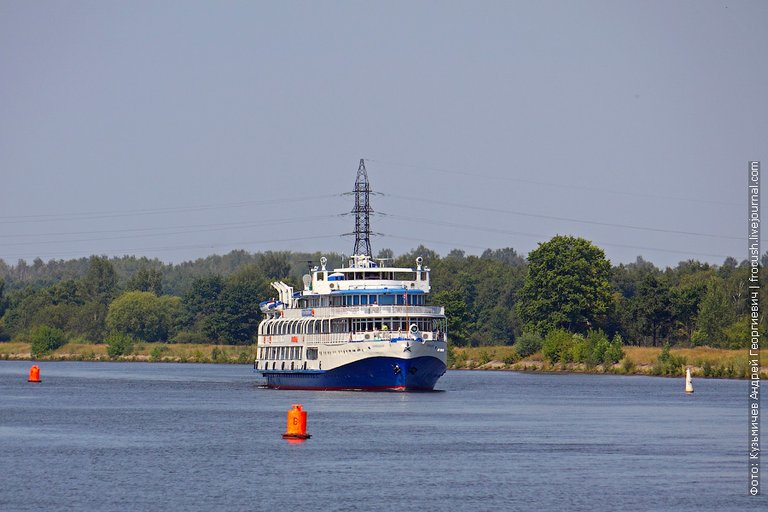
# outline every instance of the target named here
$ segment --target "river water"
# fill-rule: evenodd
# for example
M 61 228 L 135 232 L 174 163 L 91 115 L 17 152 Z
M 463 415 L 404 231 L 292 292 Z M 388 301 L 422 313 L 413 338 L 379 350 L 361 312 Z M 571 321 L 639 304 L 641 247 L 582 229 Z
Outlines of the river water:
M 438 383 L 439 393 L 277 391 L 260 388 L 250 366 L 141 363 L 41 362 L 42 384 L 26 383 L 30 362 L 0 361 L 0 511 L 136 510 L 191 511 L 225 510 L 454 511 L 476 510 L 703 511 L 766 509 L 766 497 L 747 497 L 747 382 L 697 379 L 693 396 L 683 394 L 684 379 L 500 372 L 449 371 Z M 301 444 L 290 444 L 280 438 L 286 426 L 286 413 L 294 402 L 305 405 L 311 439 Z

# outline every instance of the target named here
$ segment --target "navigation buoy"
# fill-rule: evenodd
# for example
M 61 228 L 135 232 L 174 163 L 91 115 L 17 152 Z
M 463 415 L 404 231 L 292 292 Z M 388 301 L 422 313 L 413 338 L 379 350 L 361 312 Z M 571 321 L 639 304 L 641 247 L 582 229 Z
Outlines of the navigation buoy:
M 686 371 L 685 392 L 685 393 L 690 394 L 694 392 L 694 391 L 691 378 L 691 372 L 690 368 L 687 368 Z
M 28 382 L 39 383 L 41 382 L 40 375 L 40 370 L 38 366 L 34 365 L 30 368 Z
M 306 433 L 307 416 L 307 412 L 303 410 L 301 404 L 293 404 L 292 409 L 287 412 L 287 431 L 282 435 L 283 439 L 304 441 L 312 436 Z

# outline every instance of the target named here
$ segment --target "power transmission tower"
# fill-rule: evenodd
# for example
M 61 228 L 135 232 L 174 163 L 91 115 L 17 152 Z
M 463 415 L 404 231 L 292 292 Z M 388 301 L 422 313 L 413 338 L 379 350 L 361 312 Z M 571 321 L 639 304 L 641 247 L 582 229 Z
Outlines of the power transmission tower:
M 355 195 L 355 206 L 351 213 L 355 213 L 355 237 L 354 254 L 372 256 L 372 251 L 370 241 L 370 214 L 372 211 L 370 204 L 370 194 L 371 190 L 364 162 L 364 159 L 360 159 L 354 191 Z

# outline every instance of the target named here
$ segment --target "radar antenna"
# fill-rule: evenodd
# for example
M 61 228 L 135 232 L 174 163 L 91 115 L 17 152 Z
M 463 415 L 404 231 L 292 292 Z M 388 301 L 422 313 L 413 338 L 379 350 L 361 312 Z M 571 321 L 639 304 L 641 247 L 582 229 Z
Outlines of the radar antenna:
M 371 230 L 370 229 L 370 215 L 373 211 L 370 205 L 370 194 L 371 190 L 363 158 L 360 162 L 354 189 L 355 199 L 355 205 L 352 213 L 355 213 L 355 242 L 353 254 L 358 255 L 372 256 L 372 251 L 370 241 Z

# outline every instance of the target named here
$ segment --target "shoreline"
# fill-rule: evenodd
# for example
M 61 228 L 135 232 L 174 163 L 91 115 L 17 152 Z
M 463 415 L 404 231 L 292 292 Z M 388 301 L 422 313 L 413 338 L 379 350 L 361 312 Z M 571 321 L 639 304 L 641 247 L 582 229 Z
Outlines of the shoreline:
M 717 349 L 706 347 L 676 347 L 670 349 L 670 354 L 679 358 L 683 363 L 678 372 L 669 373 L 655 373 L 655 364 L 662 347 L 646 347 L 624 346 L 624 358 L 616 364 L 608 366 L 598 365 L 589 369 L 584 363 L 551 364 L 544 359 L 540 352 L 525 358 L 519 358 L 512 346 L 489 346 L 487 347 L 454 347 L 452 362 L 450 369 L 476 370 L 485 371 L 493 370 L 504 371 L 516 371 L 530 373 L 568 373 L 678 377 L 684 374 L 686 368 L 690 368 L 694 378 L 726 378 L 744 380 L 749 380 L 751 376 L 748 353 L 746 349 L 739 350 Z M 768 369 L 762 368 L 759 378 L 768 379 Z M 768 360 L 768 350 L 764 349 L 760 352 L 762 361 Z
M 486 347 L 453 347 L 448 369 L 455 370 L 490 371 L 513 371 L 527 373 L 598 374 L 680 377 L 686 367 L 690 367 L 694 378 L 725 378 L 746 380 L 751 377 L 744 372 L 748 362 L 746 350 L 711 349 L 707 347 L 687 348 L 672 348 L 669 353 L 681 357 L 685 362 L 680 373 L 662 375 L 653 373 L 655 360 L 662 349 L 658 347 L 624 347 L 625 357 L 618 363 L 609 367 L 599 366 L 588 368 L 583 364 L 551 364 L 545 361 L 539 352 L 523 359 L 515 358 L 514 349 L 510 346 L 490 346 Z M 255 346 L 195 344 L 136 343 L 130 354 L 114 357 L 107 355 L 107 344 L 89 344 L 69 343 L 46 355 L 35 357 L 31 355 L 30 344 L 25 342 L 1 342 L 0 347 L 0 360 L 27 361 L 75 361 L 192 363 L 217 364 L 252 364 L 255 356 Z M 768 350 L 761 350 L 761 359 L 768 360 Z M 768 370 L 762 370 L 759 378 L 768 379 Z

